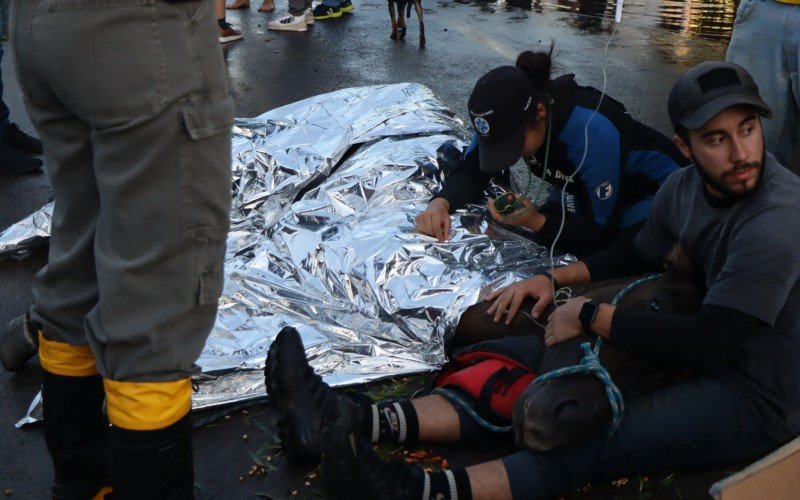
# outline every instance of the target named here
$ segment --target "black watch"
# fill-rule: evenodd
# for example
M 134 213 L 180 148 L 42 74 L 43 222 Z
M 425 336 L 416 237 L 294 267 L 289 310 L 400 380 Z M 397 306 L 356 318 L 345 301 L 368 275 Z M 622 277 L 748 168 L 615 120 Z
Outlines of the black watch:
M 578 317 L 581 324 L 584 329 L 587 333 L 592 331 L 591 326 L 596 318 L 599 308 L 599 304 L 593 300 L 589 300 L 583 304 L 580 310 Z

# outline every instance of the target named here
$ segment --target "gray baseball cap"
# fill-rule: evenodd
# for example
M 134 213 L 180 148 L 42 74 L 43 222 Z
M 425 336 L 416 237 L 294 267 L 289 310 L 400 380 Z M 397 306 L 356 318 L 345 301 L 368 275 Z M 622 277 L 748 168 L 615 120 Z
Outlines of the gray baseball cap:
M 671 89 L 668 100 L 668 111 L 673 128 L 677 131 L 680 124 L 688 130 L 697 130 L 723 110 L 736 105 L 750 105 L 758 108 L 762 116 L 771 117 L 772 111 L 760 96 L 758 88 L 750 74 L 742 67 L 730 62 L 718 61 L 709 61 L 698 64 L 681 75 Z

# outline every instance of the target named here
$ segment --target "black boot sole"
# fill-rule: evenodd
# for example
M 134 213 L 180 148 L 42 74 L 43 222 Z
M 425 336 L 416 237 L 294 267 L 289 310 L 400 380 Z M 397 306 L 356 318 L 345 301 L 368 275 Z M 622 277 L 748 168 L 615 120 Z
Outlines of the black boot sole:
M 265 368 L 265 379 L 269 398 L 280 412 L 279 425 L 279 435 L 288 460 L 295 465 L 303 467 L 312 467 L 318 464 L 321 458 L 321 422 L 324 402 L 331 397 L 331 390 L 312 369 L 308 364 L 301 338 L 296 329 L 286 326 L 278 335 L 270 347 Z

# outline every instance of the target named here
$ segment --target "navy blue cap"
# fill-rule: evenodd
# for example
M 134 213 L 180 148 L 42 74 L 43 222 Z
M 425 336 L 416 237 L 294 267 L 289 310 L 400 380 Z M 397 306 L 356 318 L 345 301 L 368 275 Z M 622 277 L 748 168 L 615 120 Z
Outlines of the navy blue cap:
M 468 102 L 470 118 L 478 136 L 480 169 L 485 172 L 493 172 L 509 168 L 521 158 L 523 150 L 525 137 L 525 117 L 531 108 L 535 91 L 526 73 L 517 67 L 509 66 L 501 66 L 490 71 L 480 78 L 474 88 Z

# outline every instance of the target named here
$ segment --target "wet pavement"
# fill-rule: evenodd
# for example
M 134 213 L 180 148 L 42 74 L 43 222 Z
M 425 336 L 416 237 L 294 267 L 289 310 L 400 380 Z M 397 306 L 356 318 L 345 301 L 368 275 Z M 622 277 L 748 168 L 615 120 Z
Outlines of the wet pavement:
M 463 117 L 468 96 L 476 78 L 496 65 L 512 64 L 518 51 L 555 44 L 556 64 L 565 71 L 575 73 L 579 82 L 600 88 L 603 84 L 602 55 L 612 29 L 613 6 L 611 2 L 562 0 L 554 4 L 513 0 L 494 2 L 423 0 L 427 46 L 419 48 L 417 15 L 411 14 L 406 41 L 389 40 L 390 27 L 386 2 L 375 0 L 355 1 L 356 11 L 339 19 L 319 22 L 304 33 L 279 33 L 266 30 L 267 21 L 280 15 L 287 5 L 280 1 L 274 14 L 256 13 L 257 0 L 250 9 L 228 13 L 228 20 L 245 33 L 244 40 L 227 44 L 224 49 L 237 116 L 249 117 L 290 102 L 344 87 L 413 81 L 424 84 Z M 629 0 L 609 51 L 607 64 L 608 94 L 624 102 L 633 116 L 667 133 L 666 98 L 670 85 L 681 71 L 703 60 L 723 58 L 735 6 L 730 2 L 706 2 L 689 5 L 673 0 Z M 210 423 L 196 428 L 194 439 L 198 498 L 282 498 L 291 497 L 320 498 L 318 479 L 287 469 L 273 442 L 274 415 L 270 407 L 261 404 L 235 412 L 228 419 L 212 413 L 198 416 Z M 12 498 L 46 498 L 51 472 L 39 426 L 17 431 L 12 425 L 24 412 L 39 383 L 39 373 L 34 361 L 20 373 L 0 372 L 0 491 L 10 490 Z M 4 228 L 43 206 L 51 195 L 44 173 L 21 177 L 0 176 L 0 228 Z M 35 273 L 47 256 L 43 249 L 25 260 L 0 262 L 0 325 L 23 312 L 31 301 L 29 287 Z M 586 492 L 591 497 L 641 497 L 643 492 L 667 498 L 700 496 L 725 471 L 715 470 L 681 475 L 677 482 L 667 481 L 658 487 L 656 479 L 640 484 L 633 478 L 627 488 L 603 487 Z M 23 130 L 33 131 L 24 111 L 8 51 L 3 63 L 5 99 Z M 477 450 L 464 447 L 432 448 L 455 466 L 474 463 L 496 456 L 502 445 Z

